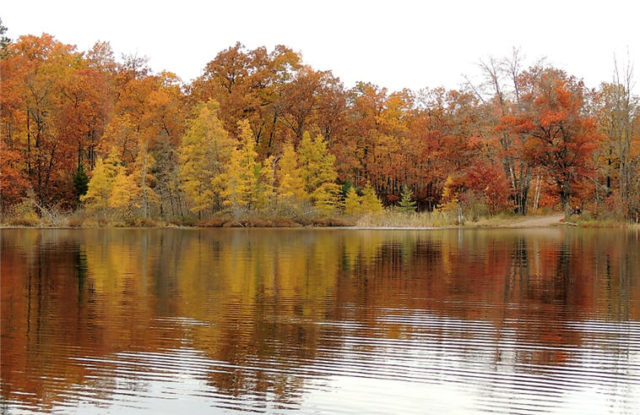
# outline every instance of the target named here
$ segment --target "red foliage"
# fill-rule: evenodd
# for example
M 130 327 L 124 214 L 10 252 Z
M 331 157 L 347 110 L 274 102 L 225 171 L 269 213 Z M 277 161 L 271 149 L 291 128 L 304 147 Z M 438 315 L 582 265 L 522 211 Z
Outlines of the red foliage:
M 504 117 L 502 121 L 503 125 L 512 127 L 512 131 L 526 135 L 523 154 L 532 166 L 540 166 L 556 185 L 556 192 L 564 206 L 569 206 L 571 199 L 583 185 L 583 182 L 593 175 L 594 170 L 592 154 L 599 144 L 601 137 L 597 130 L 595 120 L 583 115 L 583 84 L 561 72 L 548 70 L 531 85 L 531 92 L 522 97 L 526 109 L 516 116 Z
M 2 139 L 0 141 L 0 208 L 3 212 L 7 207 L 20 202 L 24 198 L 30 186 L 29 182 L 24 172 L 24 161 L 20 152 L 16 150 L 9 149 Z
M 406 90 L 391 92 L 375 85 L 360 83 L 348 91 L 330 71 L 319 71 L 302 64 L 300 55 L 285 47 L 246 49 L 241 43 L 222 51 L 206 65 L 203 75 L 185 87 L 172 73 L 153 74 L 142 59 L 133 57 L 117 64 L 107 44 L 101 43 L 85 54 L 46 35 L 22 37 L 8 46 L 8 55 L 1 60 L 3 105 L 0 114 L 4 144 L 2 151 L 2 206 L 17 203 L 30 185 L 43 205 L 70 205 L 75 199 L 72 176 L 80 163 L 90 171 L 96 158 L 116 148 L 126 168 L 131 171 L 141 148 L 147 148 L 158 162 L 152 173 L 165 183 L 167 191 L 178 191 L 173 177 L 178 169 L 175 154 L 184 130 L 185 118 L 199 102 L 214 99 L 220 104 L 220 118 L 232 135 L 241 119 L 249 120 L 260 159 L 280 153 L 283 141 L 297 141 L 306 130 L 323 136 L 335 158 L 341 181 L 351 180 L 358 188 L 369 181 L 387 204 L 396 202 L 404 185 L 410 187 L 420 209 L 432 209 L 444 202 L 443 191 L 448 177 L 451 198 L 483 198 L 492 214 L 512 208 L 513 200 L 524 213 L 533 169 L 554 185 L 551 195 L 543 192 L 541 203 L 551 203 L 559 197 L 566 206 L 594 192 L 590 181 L 594 174 L 592 154 L 599 143 L 595 120 L 584 115 L 583 84 L 558 70 L 535 67 L 517 76 L 519 96 L 512 100 L 506 95 L 483 101 L 470 92 L 439 88 L 417 92 Z M 180 194 L 172 195 L 171 210 L 180 203 Z
M 512 208 L 512 203 L 509 199 L 509 195 L 510 189 L 505 176 L 503 168 L 485 162 L 481 162 L 470 168 L 467 172 L 467 181 L 470 188 L 480 192 L 484 195 L 490 214 L 495 214 Z

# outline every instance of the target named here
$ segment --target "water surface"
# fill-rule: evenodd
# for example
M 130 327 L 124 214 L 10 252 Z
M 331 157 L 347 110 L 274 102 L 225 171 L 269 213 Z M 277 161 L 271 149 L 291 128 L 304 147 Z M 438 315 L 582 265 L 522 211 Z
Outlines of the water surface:
M 1 412 L 13 414 L 53 413 L 104 414 L 240 413 L 371 414 L 478 413 L 535 414 L 640 414 L 640 235 L 631 231 L 570 229 L 403 231 L 306 230 L 1 230 Z

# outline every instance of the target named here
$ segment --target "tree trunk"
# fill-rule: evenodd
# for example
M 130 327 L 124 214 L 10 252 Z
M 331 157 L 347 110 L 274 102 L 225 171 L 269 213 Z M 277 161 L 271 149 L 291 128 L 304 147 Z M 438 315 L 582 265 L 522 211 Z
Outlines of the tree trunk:
M 141 185 L 143 196 L 143 216 L 145 219 L 148 218 L 148 196 L 147 191 L 146 178 L 148 159 L 148 144 L 149 143 L 145 142 L 144 151 L 144 156 L 142 169 L 141 176 Z
M 559 183 L 561 200 L 562 205 L 564 214 L 564 221 L 567 222 L 569 221 L 572 211 L 570 203 L 570 199 L 571 193 L 570 184 L 568 180 L 563 181 L 565 182 Z

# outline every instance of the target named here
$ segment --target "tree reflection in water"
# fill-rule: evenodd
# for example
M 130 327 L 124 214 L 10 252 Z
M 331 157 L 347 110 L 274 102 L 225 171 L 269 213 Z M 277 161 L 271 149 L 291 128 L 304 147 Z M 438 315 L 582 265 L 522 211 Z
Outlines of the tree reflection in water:
M 157 394 L 157 381 L 174 391 L 174 398 L 193 393 L 209 406 L 277 412 L 304 407 L 307 396 L 351 377 L 439 385 L 459 384 L 482 393 L 469 410 L 482 410 L 482 402 L 505 404 L 504 390 L 528 388 L 561 403 L 572 388 L 607 387 L 606 393 L 617 393 L 626 409 L 637 403 L 630 379 L 638 375 L 638 323 L 640 319 L 640 239 L 637 232 L 543 229 L 535 230 L 358 231 L 339 230 L 1 230 L 2 392 L 5 410 L 50 411 L 87 402 L 99 409 L 121 399 L 142 407 Z M 529 374 L 576 380 L 563 391 L 531 383 Z

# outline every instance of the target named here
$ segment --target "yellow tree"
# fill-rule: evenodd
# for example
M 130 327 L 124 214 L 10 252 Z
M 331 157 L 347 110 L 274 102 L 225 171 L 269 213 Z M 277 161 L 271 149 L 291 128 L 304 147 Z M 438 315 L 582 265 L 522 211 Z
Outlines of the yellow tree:
M 130 217 L 133 215 L 133 209 L 141 206 L 137 201 L 140 191 L 133 175 L 127 175 L 125 167 L 119 166 L 117 174 L 113 181 L 112 190 L 108 200 L 108 206 L 115 210 L 123 216 Z
M 191 123 L 183 138 L 179 151 L 179 161 L 181 166 L 179 174 L 183 190 L 192 203 L 191 210 L 196 213 L 221 207 L 224 189 L 222 177 L 225 171 L 235 143 L 228 135 L 217 116 L 219 105 L 212 100 L 198 108 L 197 116 Z
M 109 200 L 113 191 L 115 178 L 121 168 L 120 163 L 120 159 L 115 149 L 110 153 L 108 158 L 104 161 L 100 158 L 98 159 L 91 178 L 88 185 L 88 190 L 86 194 L 80 197 L 80 201 L 84 203 L 88 211 L 105 213 L 109 206 Z
M 274 191 L 273 183 L 274 179 L 273 170 L 274 159 L 270 157 L 262 163 L 258 162 L 254 139 L 248 120 L 239 121 L 240 139 L 240 147 L 233 150 L 226 177 L 226 188 L 225 195 L 227 199 L 226 203 L 232 207 L 234 214 L 238 215 L 242 209 L 253 210 L 261 210 L 268 206 L 272 199 Z
M 355 187 L 351 186 L 346 196 L 345 201 L 344 210 L 345 214 L 350 215 L 356 215 L 362 212 L 361 205 L 361 198 L 357 194 Z
M 131 175 L 131 179 L 134 184 L 139 190 L 135 196 L 138 207 L 142 207 L 142 215 L 145 219 L 149 216 L 150 202 L 156 202 L 158 197 L 152 186 L 155 180 L 154 176 L 151 172 L 155 165 L 155 160 L 153 156 L 148 150 L 148 142 L 141 143 L 142 144 L 134 165 L 134 169 Z
M 258 165 L 256 172 L 258 179 L 257 185 L 255 191 L 256 207 L 260 210 L 264 209 L 272 205 L 274 201 L 275 191 L 274 181 L 275 179 L 274 175 L 275 157 L 271 156 Z
M 361 208 L 362 212 L 369 213 L 375 213 L 383 211 L 383 206 L 380 200 L 377 196 L 375 191 L 368 181 L 365 187 L 362 192 L 361 201 Z
M 278 194 L 281 199 L 286 203 L 294 203 L 303 201 L 308 199 L 308 195 L 305 191 L 305 183 L 301 174 L 301 170 L 298 165 L 298 158 L 293 146 L 290 142 L 284 146 L 283 154 L 278 164 L 279 170 L 278 175 L 279 179 Z
M 249 210 L 255 208 L 258 202 L 261 167 L 257 160 L 257 153 L 255 149 L 255 142 L 252 135 L 249 123 L 246 119 L 238 123 L 240 132 L 240 147 L 233 150 L 226 179 L 226 185 L 225 195 L 227 199 L 226 203 L 231 205 L 234 213 L 238 214 L 240 209 L 245 208 Z
M 299 149 L 299 156 L 301 171 L 301 176 L 305 183 L 305 191 L 311 196 L 311 200 L 321 213 L 328 214 L 337 207 L 340 188 L 335 182 L 337 177 L 337 173 L 334 165 L 336 157 L 329 153 L 323 138 L 319 134 L 313 141 L 309 133 L 305 132 L 301 141 Z
M 256 161 L 257 155 L 255 148 L 255 143 L 252 136 L 248 121 L 244 120 L 239 122 L 240 136 L 240 147 L 233 150 L 232 152 L 227 175 L 227 184 L 225 194 L 228 202 L 236 214 L 242 208 L 246 208 L 250 209 L 255 206 L 254 190 L 257 186 L 258 180 L 256 176 L 256 169 L 259 167 Z

